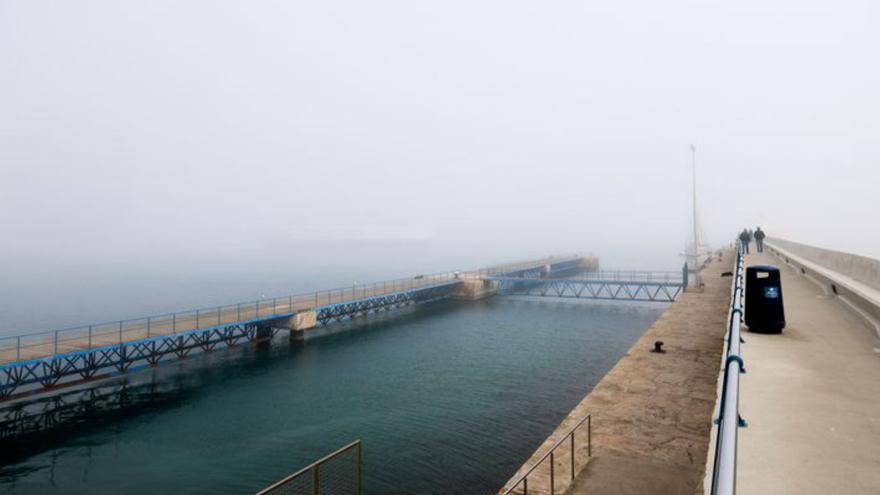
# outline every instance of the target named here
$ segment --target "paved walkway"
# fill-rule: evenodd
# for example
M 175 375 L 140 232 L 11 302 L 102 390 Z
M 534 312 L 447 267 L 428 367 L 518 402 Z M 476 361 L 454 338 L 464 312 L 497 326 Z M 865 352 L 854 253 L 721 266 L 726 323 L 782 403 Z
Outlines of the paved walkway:
M 787 326 L 782 335 L 764 335 L 745 332 L 742 350 L 748 373 L 742 376 L 740 410 L 750 427 L 740 430 L 737 488 L 738 495 L 791 494 L 880 494 L 880 353 L 876 335 L 846 306 L 797 271 L 766 253 L 748 255 L 747 264 L 774 264 L 782 267 L 783 287 Z

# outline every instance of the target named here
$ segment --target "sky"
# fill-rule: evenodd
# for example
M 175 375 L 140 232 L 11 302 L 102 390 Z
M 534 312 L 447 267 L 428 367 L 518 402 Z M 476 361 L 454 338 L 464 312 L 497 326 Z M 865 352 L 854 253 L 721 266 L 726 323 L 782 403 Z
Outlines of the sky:
M 504 261 L 554 253 L 593 252 L 613 266 L 648 269 L 676 267 L 691 230 L 691 144 L 696 147 L 699 217 L 706 239 L 715 247 L 729 242 L 744 227 L 762 226 L 769 235 L 880 258 L 880 200 L 880 8 L 875 1 L 752 0 L 728 1 L 376 1 L 84 0 L 65 2 L 0 0 L 0 261 L 26 275 L 53 265 L 157 264 L 259 257 L 262 253 L 315 252 L 335 243 L 402 242 L 401 263 L 432 257 L 478 262 Z

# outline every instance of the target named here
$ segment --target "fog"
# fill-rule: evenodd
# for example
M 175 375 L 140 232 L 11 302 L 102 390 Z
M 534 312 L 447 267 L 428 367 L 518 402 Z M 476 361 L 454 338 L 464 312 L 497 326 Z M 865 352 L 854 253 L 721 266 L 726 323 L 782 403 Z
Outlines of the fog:
M 880 177 L 880 22 L 876 1 L 852 1 L 490 2 L 328 1 L 94 1 L 60 2 L 0 0 L 0 254 L 9 293 L 23 280 L 36 287 L 92 269 L 111 272 L 120 267 L 220 267 L 269 279 L 295 265 L 315 271 L 373 263 L 406 272 L 498 262 L 556 253 L 593 252 L 610 268 L 674 269 L 681 264 L 691 222 L 691 144 L 696 145 L 699 215 L 708 242 L 722 246 L 744 227 L 761 225 L 770 235 L 880 257 L 877 188 Z

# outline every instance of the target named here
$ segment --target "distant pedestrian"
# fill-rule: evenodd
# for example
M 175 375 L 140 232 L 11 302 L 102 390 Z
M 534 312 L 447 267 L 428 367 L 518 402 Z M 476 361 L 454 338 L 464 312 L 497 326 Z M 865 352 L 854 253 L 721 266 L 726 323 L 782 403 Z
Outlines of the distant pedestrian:
M 765 238 L 765 234 L 759 226 L 754 233 L 754 238 L 756 242 L 757 252 L 759 253 L 763 253 L 763 242 Z
M 749 246 L 751 239 L 751 235 L 747 229 L 744 229 L 739 237 L 741 244 L 741 252 L 744 254 L 749 254 Z

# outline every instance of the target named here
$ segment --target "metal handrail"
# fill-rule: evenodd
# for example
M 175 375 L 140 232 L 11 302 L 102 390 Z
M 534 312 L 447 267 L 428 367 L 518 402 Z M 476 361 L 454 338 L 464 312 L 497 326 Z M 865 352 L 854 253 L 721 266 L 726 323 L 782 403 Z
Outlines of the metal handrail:
M 740 247 L 737 251 L 736 268 L 732 285 L 731 307 L 728 322 L 727 348 L 719 411 L 718 428 L 716 440 L 711 490 L 711 495 L 734 495 L 736 491 L 736 477 L 738 429 L 746 424 L 739 415 L 739 375 L 745 372 L 744 363 L 740 353 L 741 334 L 744 306 L 743 302 L 744 294 L 745 263 Z
M 259 491 L 254 495 L 268 495 L 301 477 L 305 475 L 310 475 L 312 486 L 312 494 L 317 495 L 320 493 L 320 466 L 328 462 L 342 454 L 352 449 L 356 449 L 356 495 L 362 494 L 362 441 L 358 439 L 343 447 L 325 456 L 277 482 Z
M 523 485 L 523 495 L 528 495 L 528 478 L 545 460 L 550 459 L 550 494 L 555 493 L 555 452 L 566 440 L 570 441 L 571 480 L 575 480 L 575 431 L 586 422 L 587 426 L 587 443 L 588 457 L 592 456 L 591 433 L 591 414 L 587 414 L 573 427 L 564 435 L 542 456 L 523 474 L 516 479 L 501 495 L 508 495 L 519 486 Z

